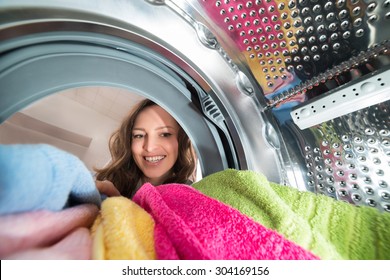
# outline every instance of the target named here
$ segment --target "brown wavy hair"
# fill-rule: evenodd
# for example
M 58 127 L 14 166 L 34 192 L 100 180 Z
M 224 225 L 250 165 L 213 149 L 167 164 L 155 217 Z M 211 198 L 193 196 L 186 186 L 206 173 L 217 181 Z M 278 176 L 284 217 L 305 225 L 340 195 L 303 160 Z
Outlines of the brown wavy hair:
M 131 198 L 135 188 L 143 177 L 143 174 L 134 161 L 131 149 L 132 141 L 132 132 L 135 121 L 141 111 L 148 107 L 158 105 L 149 99 L 145 99 L 138 103 L 124 120 L 119 128 L 111 136 L 109 142 L 109 147 L 111 155 L 111 161 L 106 167 L 99 169 L 95 167 L 96 175 L 96 179 L 101 181 L 106 180 L 111 181 L 123 196 Z M 187 184 L 195 179 L 196 159 L 194 150 L 190 140 L 179 124 L 178 141 L 179 148 L 177 160 L 173 167 L 172 175 L 162 183 L 180 183 Z

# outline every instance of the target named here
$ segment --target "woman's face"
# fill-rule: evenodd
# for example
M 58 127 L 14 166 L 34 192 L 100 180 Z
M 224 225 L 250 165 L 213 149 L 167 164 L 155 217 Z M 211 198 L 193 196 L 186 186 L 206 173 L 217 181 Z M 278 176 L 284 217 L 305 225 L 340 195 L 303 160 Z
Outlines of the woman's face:
M 131 148 L 134 159 L 137 165 L 143 173 L 146 181 L 156 185 L 163 183 L 163 181 L 171 175 L 173 167 L 178 157 L 178 139 L 179 125 L 172 116 L 159 106 L 153 105 L 140 112 L 136 119 L 132 132 L 132 143 Z

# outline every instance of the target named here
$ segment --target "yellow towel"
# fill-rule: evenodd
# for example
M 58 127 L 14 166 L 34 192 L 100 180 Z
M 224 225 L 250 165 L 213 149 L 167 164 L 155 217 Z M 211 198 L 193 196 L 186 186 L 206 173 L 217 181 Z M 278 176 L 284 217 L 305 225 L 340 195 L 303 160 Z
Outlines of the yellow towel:
M 93 237 L 92 259 L 99 260 L 141 260 L 156 259 L 154 240 L 154 228 L 155 224 L 153 218 L 145 210 L 129 199 L 124 197 L 109 197 L 103 201 L 100 212 L 91 229 L 92 239 Z

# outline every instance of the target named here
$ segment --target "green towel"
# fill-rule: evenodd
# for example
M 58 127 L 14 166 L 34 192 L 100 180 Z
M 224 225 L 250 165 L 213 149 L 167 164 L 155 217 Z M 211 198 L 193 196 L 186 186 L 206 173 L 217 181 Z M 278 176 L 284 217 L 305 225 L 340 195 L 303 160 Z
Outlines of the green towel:
M 357 206 L 331 198 L 321 194 L 300 191 L 292 187 L 284 186 L 268 181 L 266 177 L 261 174 L 251 171 L 243 171 L 228 169 L 208 176 L 193 184 L 193 187 L 205 194 L 233 207 L 268 228 L 273 229 L 304 248 L 311 251 L 322 259 L 334 260 L 343 259 L 355 260 L 360 259 L 364 260 L 375 259 L 390 259 L 390 214 L 365 206 Z

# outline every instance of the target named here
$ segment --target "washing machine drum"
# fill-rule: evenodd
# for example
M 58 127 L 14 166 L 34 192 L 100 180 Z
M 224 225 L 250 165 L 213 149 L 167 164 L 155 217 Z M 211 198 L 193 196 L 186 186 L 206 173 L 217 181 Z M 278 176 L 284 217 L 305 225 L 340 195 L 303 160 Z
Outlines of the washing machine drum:
M 71 88 L 90 86 L 106 86 L 126 89 L 130 92 L 151 99 L 165 108 L 174 116 L 188 134 L 193 143 L 198 156 L 203 176 L 228 168 L 250 169 L 258 169 L 260 160 L 252 155 L 261 153 L 264 159 L 268 157 L 266 170 L 271 179 L 279 180 L 278 167 L 274 153 L 271 149 L 257 146 L 263 142 L 263 132 L 262 117 L 256 102 L 237 79 L 237 75 L 221 56 L 200 43 L 192 27 L 185 23 L 182 18 L 169 9 L 163 8 L 146 3 L 127 3 L 126 10 L 131 14 L 125 13 L 122 6 L 109 4 L 105 7 L 94 8 L 93 4 L 75 5 L 54 2 L 51 8 L 45 7 L 44 0 L 37 5 L 34 1 L 25 1 L 24 6 L 14 5 L 11 0 L 1 3 L 5 8 L 1 10 L 1 74 L 0 78 L 1 90 L 0 118 L 1 122 L 33 102 L 51 94 Z M 171 24 L 177 24 L 177 28 L 168 33 L 166 28 L 161 25 L 161 21 Z M 236 110 L 240 104 L 245 105 L 245 111 L 240 112 Z M 150 21 L 150 15 L 154 15 L 156 21 Z M 176 36 L 169 39 L 171 32 Z M 176 49 L 182 43 L 182 50 Z M 242 112 L 246 117 L 240 119 Z M 251 122 L 258 123 L 256 128 Z M 225 81 L 219 85 L 219 80 Z
M 35 101 L 54 93 L 69 89 L 90 86 L 114 87 L 127 90 L 131 93 L 137 94 L 153 100 L 167 109 L 179 122 L 191 138 L 201 159 L 207 155 L 208 160 L 203 161 L 202 167 L 208 174 L 225 168 L 234 164 L 226 154 L 229 150 L 229 146 L 225 147 L 223 143 L 227 137 L 220 134 L 217 128 L 203 115 L 198 102 L 192 102 L 203 93 L 201 89 L 179 74 L 173 69 L 164 64 L 164 59 L 151 50 L 132 42 L 106 35 L 72 31 L 70 32 L 49 32 L 45 34 L 35 34 L 30 38 L 20 37 L 16 38 L 13 49 L 5 51 L 2 57 L 1 96 L 1 121 L 6 120 L 14 113 Z
M 388 172 L 389 141 L 388 95 L 367 90 L 366 95 L 376 95 L 376 99 L 366 97 L 365 101 L 343 99 L 342 91 L 335 90 L 344 83 L 356 88 L 368 83 L 363 74 L 372 73 L 369 85 L 385 88 L 383 81 L 388 75 L 388 33 L 367 27 L 366 23 L 379 24 L 386 7 L 369 7 L 370 17 L 349 23 L 348 10 L 357 14 L 356 7 L 336 7 L 332 1 L 311 7 L 309 1 L 280 3 L 278 7 L 259 1 L 238 1 L 234 7 L 227 1 L 102 1 L 98 4 L 93 1 L 17 1 L 8 0 L 0 2 L 0 123 L 38 99 L 63 90 L 91 86 L 114 87 L 151 99 L 171 113 L 188 134 L 193 143 L 198 156 L 203 176 L 228 168 L 249 169 L 262 173 L 271 181 L 321 193 L 356 204 L 366 204 L 390 211 L 390 206 L 386 201 L 390 195 L 380 197 L 377 187 L 387 193 L 388 184 L 382 175 Z M 317 97 L 333 90 L 340 94 L 339 104 L 356 104 L 358 111 L 351 110 L 344 116 L 340 109 L 327 111 L 328 119 L 315 111 L 330 110 L 328 104 L 337 103 L 335 98 L 319 105 Z M 355 159 L 355 166 L 358 170 L 352 178 L 347 171 L 351 149 L 363 149 Z M 368 192 L 355 186 L 360 179 L 365 185 L 375 185 Z M 351 120 L 360 119 L 368 126 L 351 128 Z M 337 157 L 330 166 L 328 153 Z M 321 29 L 322 20 L 328 24 L 325 31 Z M 364 67 L 349 70 L 362 62 Z M 372 37 L 365 30 L 376 33 Z M 374 168 L 378 161 L 382 168 Z M 376 118 L 366 118 L 374 113 Z M 366 161 L 372 161 L 373 169 Z M 386 22 L 382 27 L 388 30 Z

